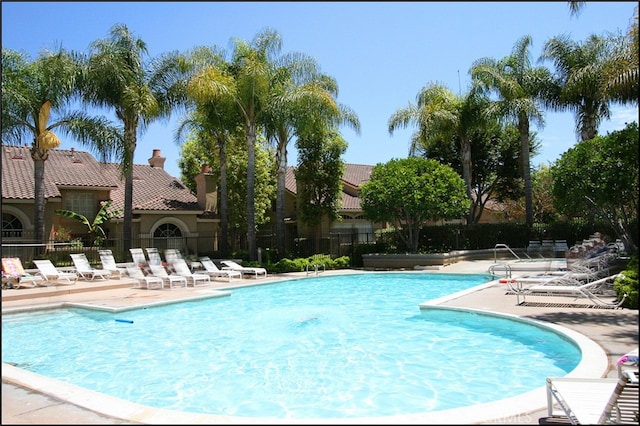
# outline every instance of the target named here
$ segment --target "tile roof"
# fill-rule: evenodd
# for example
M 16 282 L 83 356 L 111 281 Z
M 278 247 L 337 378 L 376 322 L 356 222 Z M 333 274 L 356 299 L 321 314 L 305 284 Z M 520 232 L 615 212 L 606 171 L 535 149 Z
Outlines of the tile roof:
M 358 190 L 361 185 L 370 179 L 373 166 L 369 165 L 363 165 L 346 163 L 345 166 L 345 171 L 342 179 L 343 183 L 342 204 L 342 210 L 361 210 L 360 199 L 353 191 L 344 187 L 349 187 Z M 295 176 L 294 173 L 295 168 L 291 166 L 287 168 L 285 183 L 286 190 L 293 194 L 297 193 Z
M 111 198 L 113 202 L 113 208 L 123 210 L 124 204 L 124 180 L 120 179 L 119 163 L 100 163 L 90 154 L 84 151 L 55 149 L 50 151 L 45 164 L 45 198 L 60 197 L 59 187 L 66 187 L 111 190 Z M 196 196 L 178 180 L 162 169 L 148 165 L 134 165 L 133 210 L 144 211 L 156 210 L 179 211 L 200 211 Z M 33 173 L 34 167 L 28 147 L 2 145 L 2 199 L 34 199 Z

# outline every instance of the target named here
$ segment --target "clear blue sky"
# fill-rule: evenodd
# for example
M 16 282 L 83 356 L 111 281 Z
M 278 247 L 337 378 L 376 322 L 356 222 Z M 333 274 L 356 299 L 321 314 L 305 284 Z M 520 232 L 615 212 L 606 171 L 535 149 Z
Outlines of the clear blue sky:
M 338 101 L 354 110 L 361 122 L 361 135 L 345 127 L 342 133 L 349 146 L 342 160 L 351 163 L 372 165 L 407 156 L 410 136 L 416 129 L 410 128 L 389 134 L 387 125 L 389 117 L 397 110 L 413 102 L 420 89 L 430 82 L 440 82 L 456 93 L 465 92 L 469 83 L 469 69 L 475 60 L 484 57 L 499 59 L 508 55 L 519 38 L 528 34 L 533 38 L 532 61 L 536 61 L 543 45 L 548 38 L 567 33 L 574 41 L 584 41 L 590 34 L 624 31 L 629 28 L 637 2 L 586 2 L 579 16 L 571 16 L 567 1 L 532 2 L 12 2 L 2 1 L 2 47 L 23 51 L 35 58 L 42 49 L 50 49 L 60 44 L 69 49 L 87 51 L 91 41 L 108 37 L 110 28 L 117 23 L 125 23 L 132 32 L 146 42 L 151 56 L 175 50 L 185 51 L 199 45 L 216 45 L 229 49 L 232 37 L 249 41 L 260 31 L 268 27 L 277 30 L 283 38 L 282 53 L 299 52 L 315 57 L 323 72 L 335 78 L 339 85 Z M 545 128 L 537 130 L 543 151 L 531 160 L 534 166 L 553 162 L 577 141 L 572 113 L 547 112 Z M 178 158 L 179 148 L 172 137 L 179 117 L 174 117 L 170 122 L 153 124 L 139 139 L 134 163 L 146 164 L 154 149 L 161 149 L 166 159 L 165 170 L 179 178 Z M 625 122 L 638 121 L 638 108 L 614 107 L 611 119 L 600 126 L 600 134 L 623 128 Z M 71 140 L 63 140 L 60 149 L 87 149 Z M 297 164 L 297 153 L 290 146 L 289 165 Z

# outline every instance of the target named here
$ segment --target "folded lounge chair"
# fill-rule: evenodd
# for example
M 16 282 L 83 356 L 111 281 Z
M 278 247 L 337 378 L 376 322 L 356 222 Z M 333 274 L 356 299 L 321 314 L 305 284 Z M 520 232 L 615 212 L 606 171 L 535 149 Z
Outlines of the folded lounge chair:
M 230 282 L 233 277 L 242 278 L 242 272 L 229 269 L 220 270 L 216 265 L 209 257 L 201 257 L 200 261 L 206 272 L 208 274 L 213 278 L 220 277 L 226 277 Z
M 244 267 L 235 262 L 231 260 L 225 260 L 221 262 L 224 265 L 223 270 L 232 270 L 241 272 L 244 275 L 253 275 L 256 279 L 260 276 L 266 279 L 267 275 L 267 271 L 265 268 L 257 267 Z
M 550 284 L 542 285 L 534 285 L 526 288 L 514 289 L 517 296 L 517 304 L 519 305 L 525 302 L 526 296 L 532 294 L 552 296 L 571 296 L 576 298 L 586 298 L 600 306 L 614 308 L 620 307 L 626 298 L 626 293 L 621 300 L 614 302 L 608 302 L 594 294 L 599 291 L 610 282 L 620 277 L 624 277 L 621 273 L 610 276 L 586 283 L 577 285 L 554 285 Z M 519 300 L 522 295 L 522 301 Z
M 189 267 L 184 259 L 174 259 L 172 265 L 175 270 L 176 274 L 180 275 L 186 278 L 194 287 L 200 282 L 204 284 L 210 284 L 211 280 L 209 275 L 205 274 L 196 273 L 192 273 Z
M 85 254 L 83 253 L 70 254 L 78 275 L 83 279 L 93 281 L 96 277 L 107 280 L 111 277 L 111 272 L 103 269 L 96 269 L 91 266 Z
M 47 259 L 41 260 L 32 260 L 38 269 L 39 273 L 46 282 L 52 280 L 67 284 L 75 284 L 79 276 L 74 272 L 67 272 L 59 270 L 55 267 L 51 261 Z
M 44 279 L 40 276 L 27 273 L 24 269 L 20 259 L 16 257 L 11 258 L 2 258 L 2 277 L 7 280 L 7 282 L 11 288 L 19 288 L 24 286 L 22 285 L 29 283 L 31 287 L 35 287 L 39 285 L 44 285 Z

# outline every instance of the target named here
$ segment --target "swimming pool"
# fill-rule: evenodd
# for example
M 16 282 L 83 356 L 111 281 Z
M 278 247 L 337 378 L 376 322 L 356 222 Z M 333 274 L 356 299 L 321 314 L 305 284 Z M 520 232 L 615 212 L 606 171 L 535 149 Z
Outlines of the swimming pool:
M 580 361 L 580 350 L 566 339 L 548 329 L 478 313 L 418 309 L 419 303 L 484 283 L 492 278 L 486 275 L 404 274 L 374 274 L 313 278 L 233 290 L 231 296 L 114 314 L 76 309 L 3 315 L 3 362 L 13 362 L 24 369 L 146 405 L 175 410 L 250 417 L 303 418 L 346 418 L 387 416 L 447 409 L 491 401 L 544 386 L 544 377 L 564 375 Z

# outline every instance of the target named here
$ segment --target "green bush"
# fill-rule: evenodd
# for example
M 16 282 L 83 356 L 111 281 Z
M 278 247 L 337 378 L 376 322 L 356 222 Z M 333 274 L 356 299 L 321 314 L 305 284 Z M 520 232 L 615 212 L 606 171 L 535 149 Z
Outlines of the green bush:
M 621 272 L 624 278 L 617 278 L 614 283 L 614 288 L 618 299 L 622 298 L 625 293 L 627 297 L 622 306 L 631 309 L 639 309 L 639 297 L 638 260 L 638 255 L 631 258 L 626 266 L 626 269 Z

